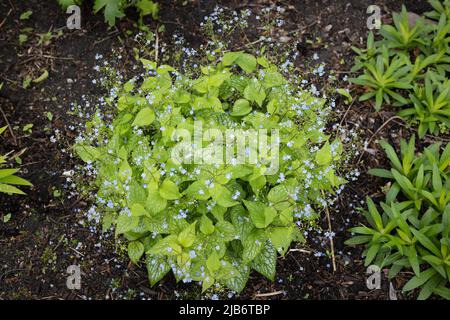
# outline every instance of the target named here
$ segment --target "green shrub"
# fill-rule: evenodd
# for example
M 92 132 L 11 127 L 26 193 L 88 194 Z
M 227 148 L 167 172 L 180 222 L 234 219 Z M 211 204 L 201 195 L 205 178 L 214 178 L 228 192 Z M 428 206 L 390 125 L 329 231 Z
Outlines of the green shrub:
M 345 243 L 350 245 L 367 244 L 365 264 L 367 266 L 373 263 L 381 267 L 390 267 L 389 277 L 395 277 L 402 269 L 413 269 L 415 276 L 402 287 L 405 292 L 417 288 L 421 288 L 419 299 L 426 299 L 433 293 L 450 300 L 449 280 L 450 276 L 450 171 L 450 142 L 440 154 L 440 143 L 435 144 L 425 149 L 423 154 L 415 155 L 415 143 L 413 138 L 407 143 L 402 140 L 401 145 L 401 157 L 399 158 L 392 147 L 386 142 L 381 143 L 392 165 L 391 170 L 377 169 L 369 170 L 371 174 L 391 180 L 392 184 L 387 192 L 385 202 L 381 202 L 381 215 L 371 199 L 367 197 L 368 211 L 364 211 L 364 215 L 369 224 L 349 229 L 356 235 Z
M 375 109 L 379 111 L 384 103 L 401 108 L 399 115 L 413 124 L 418 124 L 418 131 L 420 139 L 428 132 L 436 135 L 440 132 L 448 133 L 450 128 L 450 96 L 448 88 L 449 81 L 447 75 L 450 70 L 450 19 L 447 14 L 450 10 L 449 2 L 430 1 L 435 9 L 435 11 L 428 13 L 428 17 L 439 20 L 435 22 L 426 21 L 422 18 L 418 19 L 414 26 L 410 25 L 408 14 L 404 5 L 401 14 L 393 14 L 394 26 L 384 24 L 380 31 L 382 39 L 375 42 L 373 33 L 368 34 L 367 49 L 354 49 L 357 55 L 352 72 L 363 70 L 363 74 L 350 80 L 356 84 L 365 87 L 366 93 L 361 95 L 360 102 L 375 98 Z
M 88 215 L 93 219 L 102 219 L 105 231 L 114 225 L 116 236 L 122 235 L 129 241 L 128 252 L 131 260 L 137 264 L 144 255 L 151 284 L 155 284 L 171 269 L 177 280 L 202 282 L 203 291 L 217 283 L 239 292 L 245 287 L 251 268 L 274 281 L 277 253 L 284 254 L 293 241 L 304 241 L 297 222 L 312 223 L 318 214 L 313 210 L 328 205 L 323 193 L 330 192 L 345 181 L 335 175 L 342 147 L 339 141 L 333 141 L 324 133 L 328 111 L 324 100 L 292 86 L 277 69 L 264 58 L 241 52 L 225 53 L 221 62 L 201 68 L 201 75 L 188 78 L 166 65 L 157 66 L 152 62 L 142 59 L 147 72 L 142 79 L 135 78 L 111 90 L 112 96 L 104 100 L 112 109 L 111 118 L 106 110 L 98 111 L 87 124 L 84 136 L 78 139 L 75 150 L 96 178 L 97 205 L 91 208 Z M 246 133 L 269 129 L 267 139 L 271 141 L 270 156 L 259 151 L 264 142 L 258 135 L 258 141 L 250 139 L 245 156 L 257 150 L 261 153 L 257 162 L 236 162 L 236 157 L 224 159 L 230 147 L 233 155 L 236 151 L 233 143 L 220 141 L 220 133 L 225 133 L 225 138 L 242 138 Z M 224 153 L 213 161 L 185 161 L 197 156 L 216 154 L 212 150 Z M 196 137 L 196 127 L 201 120 L 204 131 L 203 140 L 191 142 L 190 137 Z M 173 156 L 174 152 L 181 150 L 185 160 Z M 277 161 L 278 171 L 270 170 Z
M 0 187 L 0 192 L 10 194 L 20 194 L 24 195 L 25 193 L 16 187 L 14 185 L 25 186 L 31 186 L 32 184 L 25 180 L 21 178 L 14 175 L 19 169 L 0 169 Z M 4 163 L 6 163 L 7 158 L 8 154 L 4 155 L 0 155 L 0 168 L 1 168 Z M 0 128 L 0 135 L 6 130 L 7 126 Z
M 150 0 L 95 0 L 93 8 L 94 13 L 98 13 L 102 9 L 104 12 L 105 22 L 108 22 L 109 26 L 114 26 L 117 18 L 121 18 L 125 16 L 124 11 L 127 8 L 131 6 L 135 6 L 138 11 L 140 15 L 140 22 L 144 16 L 151 15 L 153 19 L 157 19 L 159 10 L 159 4 Z M 58 0 L 58 2 L 64 10 L 68 7 L 72 5 L 80 5 L 84 0 Z

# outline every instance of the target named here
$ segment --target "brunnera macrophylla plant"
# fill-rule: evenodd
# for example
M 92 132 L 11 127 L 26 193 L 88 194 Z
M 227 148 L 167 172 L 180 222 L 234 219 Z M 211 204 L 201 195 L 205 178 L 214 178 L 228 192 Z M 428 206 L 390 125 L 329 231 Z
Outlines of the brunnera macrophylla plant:
M 74 149 L 95 175 L 96 203 L 88 213 L 91 218 L 102 221 L 104 230 L 115 229 L 116 236 L 123 236 L 128 242 L 128 255 L 134 263 L 145 260 L 150 281 L 153 286 L 171 270 L 177 280 L 202 282 L 203 291 L 218 283 L 240 293 L 253 269 L 274 281 L 277 253 L 285 254 L 292 242 L 305 241 L 298 225 L 314 221 L 318 209 L 328 204 L 324 196 L 345 182 L 336 172 L 342 150 L 342 144 L 325 134 L 328 109 L 326 101 L 291 85 L 272 63 L 263 57 L 258 57 L 242 52 L 228 52 L 219 62 L 200 68 L 198 77 L 187 77 L 168 66 L 141 59 L 147 73 L 111 90 L 111 95 L 105 100 L 110 117 L 98 111 L 86 125 L 84 134 L 78 138 Z M 200 123 L 203 131 L 195 130 Z M 245 135 L 257 132 L 257 136 Z

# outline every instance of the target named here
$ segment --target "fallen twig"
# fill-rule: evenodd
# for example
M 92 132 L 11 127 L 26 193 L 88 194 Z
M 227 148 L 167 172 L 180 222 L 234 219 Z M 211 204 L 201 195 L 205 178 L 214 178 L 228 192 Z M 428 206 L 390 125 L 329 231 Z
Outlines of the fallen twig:
M 0 114 L 1 112 L 3 116 L 8 127 L 10 133 L 13 139 L 14 145 L 17 146 L 17 140 L 14 134 L 11 126 L 6 116 L 6 115 L 0 105 Z
M 336 272 L 336 265 L 334 247 L 334 243 L 333 238 L 330 234 L 330 243 L 331 249 L 332 261 L 333 271 Z M 331 233 L 332 231 L 330 215 L 327 205 L 325 208 L 327 219 L 329 232 Z M 325 194 L 323 190 L 322 189 L 322 193 L 325 198 Z
M 390 122 L 395 119 L 403 120 L 398 116 L 393 116 L 390 118 L 381 125 L 375 133 L 371 136 L 366 145 L 366 147 L 368 147 L 372 141 L 375 136 Z M 363 152 L 357 162 L 358 163 L 360 162 L 364 154 L 364 152 Z
M 355 100 L 353 100 L 345 112 L 339 124 L 339 127 L 342 127 L 342 125 L 349 111 L 353 105 Z
M 300 252 L 310 254 L 313 252 L 307 250 L 294 248 L 295 249 L 291 249 L 287 252 Z
M 267 297 L 283 294 L 283 291 L 274 291 L 276 292 L 266 293 L 256 294 L 254 295 L 255 299 L 257 297 Z
M 7 14 L 7 15 L 4 20 L 0 23 L 0 30 L 1 28 L 6 21 L 12 11 L 12 9 L 10 9 L 8 13 Z

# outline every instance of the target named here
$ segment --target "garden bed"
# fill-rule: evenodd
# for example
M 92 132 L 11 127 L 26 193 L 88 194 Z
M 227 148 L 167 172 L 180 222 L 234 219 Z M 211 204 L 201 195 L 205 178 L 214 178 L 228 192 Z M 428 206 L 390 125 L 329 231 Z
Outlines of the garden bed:
M 148 282 L 145 268 L 133 265 L 112 239 L 99 239 L 98 232 L 92 232 L 84 216 L 91 205 L 71 187 L 72 181 L 67 181 L 67 174 L 81 161 L 71 156 L 71 149 L 83 121 L 71 110 L 72 102 L 80 105 L 83 113 L 93 112 L 93 106 L 85 103 L 105 93 L 95 83 L 98 76 L 93 67 L 109 60 L 126 76 L 133 76 L 135 42 L 132 12 L 109 30 L 101 15 L 93 15 L 87 3 L 82 6 L 82 29 L 71 31 L 65 28 L 66 17 L 55 1 L 30 0 L 25 2 L 3 1 L 0 5 L 0 82 L 5 83 L 0 93 L 0 105 L 5 114 L 0 119 L 0 128 L 8 120 L 15 133 L 3 136 L 0 154 L 4 151 L 22 152 L 17 167 L 21 169 L 21 175 L 35 185 L 27 190 L 27 196 L 0 196 L 0 219 L 11 213 L 9 221 L 0 223 L 0 299 L 181 299 L 202 297 L 199 286 L 177 283 L 171 274 L 152 288 Z M 321 232 L 316 228 L 309 232 L 306 243 L 293 246 L 284 257 L 278 257 L 276 279 L 272 282 L 253 271 L 245 290 L 233 298 L 244 299 L 375 299 L 412 298 L 401 293 L 400 288 L 408 281 L 409 273 L 399 274 L 391 284 L 398 292 L 389 294 L 390 281 L 383 277 L 381 289 L 371 290 L 366 287 L 366 269 L 361 248 L 346 246 L 343 242 L 350 237 L 349 228 L 363 220 L 356 208 L 363 205 L 366 196 L 382 200 L 385 181 L 368 175 L 368 168 L 388 167 L 385 155 L 377 142 L 383 138 L 397 146 L 401 138 L 408 138 L 416 132 L 399 119 L 391 118 L 396 114 L 391 110 L 374 111 L 370 103 L 356 101 L 349 106 L 338 97 L 333 123 L 358 136 L 353 147 L 359 150 L 346 164 L 351 179 L 329 213 L 331 221 L 323 213 L 318 222 Z M 337 79 L 336 87 L 348 88 L 352 86 L 346 79 L 355 58 L 350 46 L 362 47 L 367 36 L 367 7 L 375 3 L 383 9 L 383 21 L 388 21 L 392 11 L 399 11 L 402 5 L 397 1 L 311 1 L 300 1 L 188 1 L 184 4 L 162 1 L 159 20 L 147 22 L 153 31 L 164 25 L 165 31 L 158 33 L 158 42 L 167 44 L 166 51 L 179 50 L 173 40 L 173 33 L 182 36 L 190 47 L 197 48 L 206 41 L 200 30 L 200 23 L 218 6 L 229 12 L 246 9 L 251 10 L 249 33 L 232 39 L 230 50 L 256 45 L 258 32 L 251 33 L 253 23 L 258 24 L 254 17 L 264 8 L 280 6 L 283 10 L 284 23 L 270 30 L 269 34 L 287 46 L 297 41 L 298 56 L 294 63 L 319 87 L 327 87 L 326 79 L 310 73 L 312 69 L 325 62 L 326 78 L 332 69 Z M 80 290 L 69 290 L 66 285 L 67 267 L 73 264 L 81 264 L 82 281 Z M 409 10 L 420 14 L 430 9 L 426 1 L 404 1 Z M 22 84 L 25 78 L 36 79 L 45 69 L 49 72 L 48 78 L 25 89 Z M 427 135 L 420 143 L 427 145 L 439 140 L 448 141 L 448 134 L 438 138 Z M 19 37 L 25 27 L 32 27 L 28 41 L 19 46 Z M 20 20 L 19 16 L 28 9 L 34 11 L 28 20 Z M 38 43 L 39 35 L 50 31 L 53 36 Z M 330 226 L 333 233 L 333 251 L 326 233 Z

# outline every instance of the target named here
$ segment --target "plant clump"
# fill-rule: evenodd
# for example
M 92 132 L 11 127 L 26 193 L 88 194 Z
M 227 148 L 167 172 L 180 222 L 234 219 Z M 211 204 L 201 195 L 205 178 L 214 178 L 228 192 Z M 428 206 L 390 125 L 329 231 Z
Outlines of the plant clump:
M 408 143 L 402 139 L 401 146 L 401 157 L 397 156 L 393 148 L 385 140 L 381 144 L 393 166 L 390 170 L 380 169 L 373 169 L 368 172 L 374 175 L 389 179 L 391 183 L 386 195 L 385 201 L 381 203 L 381 214 L 370 198 L 367 198 L 368 210 L 363 213 L 369 225 L 355 227 L 350 230 L 357 235 L 347 241 L 350 245 L 365 244 L 366 267 L 372 263 L 382 268 L 389 267 L 389 278 L 395 277 L 403 269 L 412 269 L 415 275 L 402 287 L 405 292 L 420 288 L 419 299 L 426 299 L 434 294 L 450 300 L 450 291 L 449 287 L 450 271 L 450 195 L 448 191 L 450 187 L 450 142 L 441 153 L 439 142 L 425 149 L 422 154 L 415 155 L 415 141 L 414 137 Z
M 343 145 L 325 133 L 329 108 L 324 99 L 291 85 L 268 59 L 243 52 L 228 52 L 217 62 L 199 68 L 197 76 L 187 77 L 168 65 L 160 65 L 141 58 L 146 74 L 113 87 L 78 139 L 73 149 L 86 164 L 85 170 L 96 179 L 92 187 L 95 192 L 96 203 L 88 212 L 89 218 L 102 223 L 104 230 L 114 229 L 116 235 L 128 240 L 128 255 L 135 264 L 145 259 L 150 282 L 153 286 L 171 270 L 178 281 L 199 281 L 204 291 L 217 283 L 239 293 L 243 289 L 252 269 L 274 281 L 277 253 L 285 254 L 292 242 L 304 241 L 300 226 L 314 222 L 320 208 L 327 206 L 326 193 L 331 193 L 346 181 L 337 175 Z M 239 149 L 239 141 L 246 141 L 244 149 Z
M 380 31 L 382 38 L 377 42 L 372 31 L 368 36 L 366 49 L 354 49 L 357 55 L 352 71 L 364 71 L 356 78 L 350 80 L 354 83 L 365 88 L 365 92 L 360 97 L 360 101 L 375 99 L 375 108 L 378 112 L 383 104 L 392 105 L 399 109 L 398 115 L 413 124 L 418 126 L 418 134 L 421 139 L 428 133 L 435 135 L 441 133 L 448 134 L 450 127 L 450 85 L 448 75 L 450 68 L 450 18 L 448 14 L 450 10 L 450 3 L 433 0 L 429 2 L 435 9 L 425 15 L 434 20 L 427 20 L 422 16 L 412 23 L 409 14 L 404 6 L 401 13 L 393 13 L 394 25 L 383 25 Z

